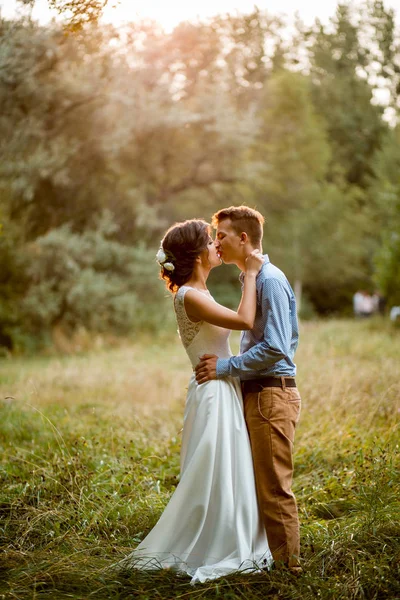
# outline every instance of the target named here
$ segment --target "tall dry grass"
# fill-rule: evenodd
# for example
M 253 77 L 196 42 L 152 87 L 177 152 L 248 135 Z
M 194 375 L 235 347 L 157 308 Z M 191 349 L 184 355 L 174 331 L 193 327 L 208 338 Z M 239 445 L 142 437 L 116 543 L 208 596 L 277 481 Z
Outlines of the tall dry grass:
M 1 569 L 0 598 L 240 598 L 400 598 L 399 482 L 400 352 L 400 332 L 392 329 L 382 320 L 358 322 L 342 321 L 303 323 L 297 360 L 299 385 L 304 406 L 297 435 L 295 488 L 301 516 L 304 575 L 297 579 L 277 571 L 250 576 L 234 576 L 193 588 L 185 580 L 167 572 L 117 574 L 108 568 L 132 549 L 156 521 L 175 486 L 179 467 L 179 451 L 185 390 L 191 369 L 177 338 L 143 339 L 107 350 L 93 351 L 81 355 L 2 360 L 0 367 L 1 420 L 0 425 L 1 464 L 0 513 Z M 238 337 L 234 334 L 232 345 L 236 349 Z

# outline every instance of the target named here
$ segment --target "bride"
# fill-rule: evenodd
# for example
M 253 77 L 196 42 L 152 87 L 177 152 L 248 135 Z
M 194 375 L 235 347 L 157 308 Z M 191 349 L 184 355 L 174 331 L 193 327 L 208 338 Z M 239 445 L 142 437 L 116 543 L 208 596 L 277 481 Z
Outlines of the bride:
M 239 379 L 231 377 L 198 384 L 193 373 L 188 388 L 184 415 L 179 484 L 156 525 L 139 545 L 122 563 L 125 568 L 146 569 L 172 568 L 191 577 L 191 583 L 202 582 L 220 577 L 236 571 L 252 572 L 270 566 L 272 559 L 264 529 L 259 517 L 250 445 L 243 414 L 243 405 Z M 211 353 L 228 358 L 231 354 L 228 341 L 230 330 L 251 329 L 256 309 L 256 276 L 263 263 L 262 255 L 255 250 L 246 261 L 246 273 L 241 301 L 237 312 L 221 306 L 210 295 L 206 283 L 210 270 L 221 263 L 207 223 L 197 218 L 173 225 L 166 233 L 157 256 L 161 269 L 161 276 L 174 296 L 174 305 L 180 336 L 193 368 L 204 353 Z

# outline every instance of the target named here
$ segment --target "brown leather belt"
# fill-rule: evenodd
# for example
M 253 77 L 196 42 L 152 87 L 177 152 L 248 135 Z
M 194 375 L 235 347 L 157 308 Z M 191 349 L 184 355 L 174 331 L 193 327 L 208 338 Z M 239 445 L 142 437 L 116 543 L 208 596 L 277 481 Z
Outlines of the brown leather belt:
M 263 388 L 272 387 L 279 387 L 283 389 L 286 387 L 296 387 L 296 383 L 294 378 L 276 377 L 271 376 L 262 378 L 242 381 L 242 387 L 243 393 L 259 393 Z

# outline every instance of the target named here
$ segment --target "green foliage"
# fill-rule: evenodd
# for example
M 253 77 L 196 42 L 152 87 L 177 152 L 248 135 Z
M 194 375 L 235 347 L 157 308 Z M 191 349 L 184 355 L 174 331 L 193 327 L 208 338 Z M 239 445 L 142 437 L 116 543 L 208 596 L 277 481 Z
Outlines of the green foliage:
M 21 336 L 22 313 L 19 299 L 23 296 L 27 283 L 28 279 L 26 271 L 26 260 L 21 242 L 17 225 L 4 216 L 2 217 L 2 229 L 0 237 L 0 286 L 1 290 L 0 299 L 0 348 L 6 349 L 10 349 L 14 346 L 15 338 Z
M 383 238 L 382 245 L 377 254 L 376 259 L 376 265 L 377 269 L 376 280 L 380 288 L 392 306 L 396 306 L 400 305 L 400 234 L 398 230 L 386 234 Z
M 400 42 L 395 23 L 396 17 L 394 8 L 387 8 L 382 0 L 369 0 L 366 4 L 366 17 L 365 28 L 369 31 L 363 31 L 363 35 L 370 39 L 368 46 L 369 64 L 367 70 L 371 78 L 375 80 L 375 85 L 377 84 L 378 78 L 382 78 L 389 93 L 389 100 L 388 104 L 391 115 L 398 113 L 400 106 L 399 102 L 400 94 Z
M 92 222 L 93 216 L 101 212 L 102 201 L 112 188 L 111 176 L 105 167 L 105 155 L 98 142 L 99 127 L 93 107 L 98 107 L 100 100 L 98 89 L 100 71 L 107 71 L 107 60 L 101 48 L 101 32 L 93 32 L 84 43 L 66 35 L 56 28 L 41 28 L 30 22 L 7 23 L 3 21 L 0 25 L 2 34 L 0 43 L 4 77 L 0 92 L 1 119 L 0 124 L 1 137 L 7 142 L 1 146 L 0 186 L 7 198 L 7 212 L 22 228 L 25 236 L 33 238 L 70 221 L 80 230 Z M 81 63 L 80 72 L 83 81 L 76 78 L 76 63 Z M 91 60 L 83 58 L 92 52 Z M 96 43 L 100 46 L 98 52 L 94 50 Z
M 400 163 L 400 133 L 398 127 L 387 135 L 381 150 L 376 154 L 374 162 L 374 172 L 376 179 L 371 188 L 371 202 L 375 219 L 375 225 L 381 226 L 378 246 L 375 255 L 375 280 L 380 290 L 386 297 L 389 305 L 400 305 L 400 271 L 399 267 L 400 249 L 399 233 L 400 229 L 400 179 L 399 175 Z
M 375 151 L 379 149 L 386 127 L 382 119 L 382 107 L 373 100 L 373 93 L 377 82 L 376 65 L 381 65 L 384 60 L 376 48 L 377 39 L 383 41 L 382 32 L 378 34 L 379 24 L 373 17 L 375 8 L 366 2 L 362 8 L 354 4 L 338 4 L 335 17 L 331 20 L 328 26 L 324 26 L 318 21 L 310 28 L 303 31 L 303 49 L 308 55 L 310 61 L 314 100 L 317 111 L 325 120 L 333 153 L 333 160 L 331 164 L 331 178 L 339 171 L 350 184 L 366 187 L 368 178 L 371 173 L 371 163 Z M 394 23 L 386 23 L 386 36 L 394 35 Z M 374 5 L 382 4 L 376 1 Z
M 363 287 L 366 269 L 365 262 L 369 258 L 365 242 L 369 232 L 369 218 L 362 206 L 364 196 L 361 191 L 353 186 L 328 185 L 321 186 L 320 195 L 314 199 L 314 204 L 307 213 L 300 239 L 301 245 L 302 267 L 304 288 L 309 297 L 312 298 L 320 313 L 330 313 L 340 304 L 344 313 L 346 305 L 350 312 L 352 293 L 359 287 Z M 293 255 L 293 263 L 287 267 L 289 274 L 299 258 Z
M 260 174 L 257 181 L 260 196 L 266 198 L 265 207 L 268 213 L 278 212 L 284 218 L 286 213 L 292 209 L 302 210 L 308 206 L 310 198 L 324 177 L 330 157 L 330 150 L 324 124 L 318 117 L 312 103 L 310 82 L 305 76 L 287 71 L 282 71 L 271 76 L 265 87 L 259 106 L 260 127 L 254 152 L 260 168 Z
M 46 332 L 53 334 L 53 341 L 58 334 L 68 338 L 76 331 L 83 328 L 93 332 L 111 332 L 128 335 L 133 331 L 169 328 L 171 317 L 165 316 L 160 309 L 167 295 L 157 278 L 158 270 L 152 249 L 148 249 L 141 244 L 134 246 L 126 246 L 113 239 L 117 229 L 109 213 L 104 213 L 95 226 L 81 234 L 73 233 L 68 225 L 52 230 L 46 235 L 26 244 L 16 254 L 13 247 L 15 240 L 7 226 L 7 234 L 0 238 L 0 260 L 3 267 L 0 271 L 3 283 L 0 305 L 0 321 L 2 325 L 0 336 L 3 345 L 16 350 L 32 349 L 48 341 L 45 336 Z
M 140 308 L 144 303 L 149 311 L 149 323 L 155 318 L 151 313 L 151 306 L 160 296 L 146 288 L 150 271 L 153 279 L 156 279 L 157 268 L 152 253 L 140 247 L 125 246 L 110 238 L 116 231 L 109 214 L 104 214 L 96 228 L 80 234 L 72 233 L 68 225 L 53 230 L 46 235 L 37 239 L 29 248 L 32 259 L 27 273 L 30 281 L 22 307 L 26 319 L 35 331 L 62 325 L 66 329 L 75 330 L 79 325 L 98 332 L 112 330 L 118 333 L 129 333 L 134 327 L 139 328 L 145 324 Z M 149 303 L 145 298 L 150 291 L 152 299 Z
M 60 326 L 70 335 L 82 326 L 91 331 L 128 331 L 132 328 L 164 326 L 165 298 L 152 259 L 164 230 L 174 221 L 194 217 L 208 218 L 221 206 L 244 203 L 262 210 L 267 220 L 264 249 L 298 289 L 303 288 L 317 313 L 346 312 L 356 288 L 372 288 L 375 281 L 394 303 L 397 286 L 395 233 L 398 229 L 398 159 L 400 144 L 397 133 L 388 126 L 387 119 L 395 120 L 398 109 L 399 63 L 399 36 L 393 16 L 378 0 L 363 2 L 357 14 L 356 5 L 338 5 L 337 14 L 326 27 L 317 22 L 309 28 L 298 22 L 289 41 L 281 19 L 255 8 L 250 14 L 217 16 L 203 23 L 183 23 L 167 34 L 151 23 L 131 23 L 119 31 L 96 22 L 106 0 L 53 0 L 49 3 L 63 15 L 63 24 L 38 25 L 29 18 L 12 21 L 0 20 L 0 207 L 5 229 L 0 245 L 2 295 L 0 299 L 0 344 L 20 348 L 44 341 Z M 237 305 L 237 272 L 224 269 L 215 278 L 216 295 L 231 306 Z M 105 210 L 116 227 L 111 236 L 95 232 Z M 385 112 L 376 100 L 377 84 L 384 81 L 391 99 Z

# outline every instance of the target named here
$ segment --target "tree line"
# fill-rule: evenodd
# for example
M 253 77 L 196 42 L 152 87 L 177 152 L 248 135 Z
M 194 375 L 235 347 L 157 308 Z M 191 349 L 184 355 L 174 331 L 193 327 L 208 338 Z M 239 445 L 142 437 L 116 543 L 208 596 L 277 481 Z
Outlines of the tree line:
M 165 291 L 158 279 L 154 258 L 163 230 L 175 221 L 195 217 L 209 218 L 221 206 L 245 203 L 260 210 L 266 218 L 264 251 L 283 269 L 301 297 L 303 315 L 342 313 L 351 310 L 351 297 L 357 289 L 379 290 L 391 305 L 400 304 L 400 130 L 397 124 L 400 107 L 400 39 L 393 12 L 378 0 L 339 6 L 327 26 L 317 21 L 310 27 L 298 20 L 290 32 L 282 19 L 257 9 L 246 15 L 220 15 L 202 22 L 182 23 L 168 33 L 152 22 L 135 22 L 118 29 L 99 22 L 87 8 L 100 11 L 105 2 L 85 0 L 76 14 L 88 17 L 72 26 L 63 20 L 40 26 L 28 16 L 0 22 L 0 344 L 18 351 L 38 347 L 58 331 L 67 335 L 79 328 L 120 333 L 166 327 L 169 317 Z M 222 267 L 211 281 L 219 300 L 234 305 L 237 297 L 237 271 Z

